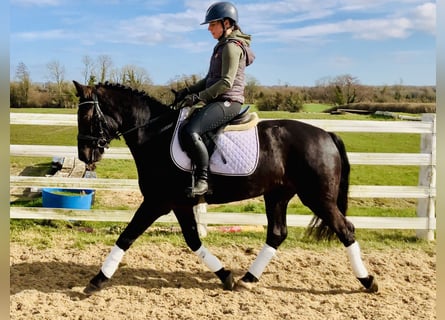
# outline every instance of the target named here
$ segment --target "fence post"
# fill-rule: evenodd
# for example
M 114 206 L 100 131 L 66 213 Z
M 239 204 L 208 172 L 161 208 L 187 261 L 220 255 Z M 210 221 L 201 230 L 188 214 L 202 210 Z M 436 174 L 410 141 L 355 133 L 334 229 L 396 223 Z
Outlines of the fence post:
M 199 202 L 198 204 L 193 207 L 193 210 L 195 218 L 197 224 L 198 232 L 199 236 L 202 238 L 207 236 L 207 225 L 201 222 L 201 217 L 207 213 L 207 203 L 205 202 Z
M 436 186 L 436 114 L 422 114 L 422 122 L 432 122 L 432 132 L 428 134 L 422 134 L 421 139 L 421 153 L 427 153 L 431 154 L 431 163 L 427 166 L 420 166 L 419 177 L 419 186 L 425 186 L 429 188 L 430 194 L 428 198 L 418 200 L 417 209 L 417 217 L 427 217 L 429 222 L 428 225 L 431 226 L 432 222 L 435 218 L 435 197 L 432 193 Z M 416 235 L 418 238 L 430 241 L 435 239 L 433 227 L 429 227 L 428 229 L 420 230 L 416 230 Z

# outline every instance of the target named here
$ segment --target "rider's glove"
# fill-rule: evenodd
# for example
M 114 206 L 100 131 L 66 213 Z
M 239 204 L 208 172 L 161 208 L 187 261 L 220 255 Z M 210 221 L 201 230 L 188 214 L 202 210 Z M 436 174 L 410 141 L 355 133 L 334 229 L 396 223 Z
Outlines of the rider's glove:
M 173 105 L 177 105 L 179 103 L 184 100 L 185 97 L 189 94 L 190 94 L 190 91 L 188 87 L 181 89 L 177 91 L 173 89 L 170 90 L 174 93 L 175 97 L 173 104 Z
M 183 106 L 186 107 L 191 107 L 197 104 L 202 101 L 197 94 L 191 94 L 186 96 L 183 102 Z

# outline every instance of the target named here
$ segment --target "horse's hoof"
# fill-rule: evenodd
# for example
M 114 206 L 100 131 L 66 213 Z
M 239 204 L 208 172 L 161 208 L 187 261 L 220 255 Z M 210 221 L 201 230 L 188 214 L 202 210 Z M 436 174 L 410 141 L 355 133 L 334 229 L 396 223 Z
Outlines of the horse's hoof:
M 85 295 L 91 295 L 101 290 L 109 279 L 104 275 L 102 271 L 101 271 L 94 277 L 93 277 L 83 291 Z
M 253 283 L 251 282 L 246 282 L 240 279 L 241 280 L 238 280 L 235 286 L 234 290 L 237 291 L 251 291 L 253 288 Z
M 377 282 L 374 277 L 375 276 L 370 275 L 366 278 L 359 278 L 359 280 L 366 289 L 368 292 L 373 293 L 378 292 L 378 286 Z
M 223 289 L 226 290 L 232 291 L 234 289 L 235 285 L 235 284 L 232 272 L 230 272 L 225 279 L 223 285 Z
M 86 294 L 88 296 L 90 296 L 101 290 L 101 288 L 91 283 L 90 283 L 84 288 L 83 293 Z
M 367 291 L 371 293 L 375 293 L 378 292 L 378 286 L 377 282 L 373 276 L 369 276 L 371 281 L 371 282 L 368 288 L 367 287 Z

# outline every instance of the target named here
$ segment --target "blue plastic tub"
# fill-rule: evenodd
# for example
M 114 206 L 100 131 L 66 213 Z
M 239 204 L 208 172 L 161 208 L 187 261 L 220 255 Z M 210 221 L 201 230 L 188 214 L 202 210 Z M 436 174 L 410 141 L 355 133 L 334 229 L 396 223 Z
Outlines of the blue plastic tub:
M 51 188 L 42 188 L 42 206 L 49 208 L 60 208 L 83 209 L 90 209 L 93 202 L 94 190 L 90 189 L 81 190 L 77 189 Z

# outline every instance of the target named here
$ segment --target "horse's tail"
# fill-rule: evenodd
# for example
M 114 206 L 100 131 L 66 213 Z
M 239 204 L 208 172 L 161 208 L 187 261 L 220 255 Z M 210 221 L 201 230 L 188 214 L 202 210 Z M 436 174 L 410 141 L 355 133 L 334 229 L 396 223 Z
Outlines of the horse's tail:
M 350 164 L 347 155 L 345 146 L 343 140 L 339 136 L 332 132 L 328 132 L 335 144 L 339 152 L 341 160 L 341 175 L 339 187 L 339 191 L 337 199 L 337 205 L 341 213 L 345 216 L 348 208 L 349 174 L 350 176 Z M 315 237 L 319 240 L 325 239 L 330 240 L 335 236 L 334 231 L 319 217 L 315 216 L 312 220 L 309 227 L 309 233 L 310 235 L 314 233 Z
M 348 195 L 349 187 L 350 165 L 349 160 L 347 156 L 346 149 L 343 140 L 339 136 L 332 132 L 328 132 L 336 145 L 340 155 L 341 159 L 341 164 L 342 168 L 341 173 L 341 178 L 339 188 L 339 192 L 337 200 L 337 205 L 342 214 L 345 216 L 348 208 Z

